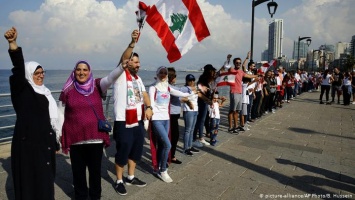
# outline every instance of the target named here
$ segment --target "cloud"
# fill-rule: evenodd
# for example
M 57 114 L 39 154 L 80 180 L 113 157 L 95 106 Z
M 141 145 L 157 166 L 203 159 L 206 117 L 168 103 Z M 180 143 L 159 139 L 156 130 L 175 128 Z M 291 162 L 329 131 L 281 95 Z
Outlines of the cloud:
M 95 69 L 110 69 L 114 67 L 119 59 L 122 52 L 127 46 L 130 41 L 130 35 L 133 29 L 137 28 L 135 13 L 139 0 L 130 0 L 118 7 L 111 1 L 79 0 L 47 0 L 35 11 L 18 10 L 9 14 L 9 18 L 19 30 L 19 43 L 23 48 L 25 57 L 39 62 L 53 69 L 71 69 L 78 59 L 87 59 Z M 211 34 L 212 35 L 196 45 L 180 60 L 171 64 L 167 60 L 165 51 L 159 38 L 148 24 L 144 26 L 140 39 L 135 49 L 140 55 L 143 68 L 154 69 L 159 65 L 173 66 L 179 69 L 199 69 L 209 62 L 219 68 L 228 54 L 244 59 L 250 48 L 250 37 L 251 21 L 249 16 L 242 19 L 236 17 L 235 13 L 227 13 L 223 6 L 229 6 L 227 1 L 222 1 L 218 4 L 213 5 L 206 0 L 198 0 Z M 277 11 L 275 18 L 284 19 L 284 53 L 291 59 L 294 40 L 297 40 L 298 36 L 312 36 L 312 48 L 318 48 L 322 43 L 333 44 L 339 41 L 349 42 L 355 31 L 353 24 L 355 20 L 355 13 L 350 10 L 355 7 L 355 1 L 349 0 L 303 0 L 301 4 L 293 8 L 287 9 L 283 12 Z M 258 60 L 267 43 L 268 33 L 269 16 L 255 18 L 254 49 L 254 60 Z M 157 0 L 144 0 L 149 5 Z
M 312 49 L 318 49 L 321 44 L 334 44 L 340 41 L 345 42 L 350 42 L 352 36 L 355 35 L 355 26 L 353 25 L 355 20 L 355 14 L 352 9 L 355 7 L 355 1 L 349 0 L 312 0 L 314 1 L 303 0 L 302 4 L 288 11 L 283 15 L 285 26 L 285 34 L 290 44 L 290 41 L 297 41 L 299 36 L 303 37 L 308 36 L 312 37 L 312 43 L 310 47 Z M 288 49 L 288 55 L 292 55 L 292 47 Z

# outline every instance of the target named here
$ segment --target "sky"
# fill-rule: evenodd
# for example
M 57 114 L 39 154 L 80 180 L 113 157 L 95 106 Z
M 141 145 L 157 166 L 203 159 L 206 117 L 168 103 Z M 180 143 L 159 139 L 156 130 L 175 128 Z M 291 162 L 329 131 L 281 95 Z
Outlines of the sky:
M 114 0 L 110 1 L 90 0 L 0 0 L 0 33 L 4 34 L 12 26 L 16 27 L 19 33 L 17 42 L 23 49 L 25 61 L 35 60 L 47 69 L 72 69 L 78 60 L 87 60 L 91 65 L 93 69 L 113 69 L 117 64 L 123 51 L 131 40 L 130 36 L 132 31 L 138 28 L 135 13 L 139 0 Z M 135 50 L 140 55 L 141 69 L 154 70 L 161 66 L 174 67 L 179 70 L 194 69 L 199 69 L 207 64 L 211 64 L 217 68 L 221 67 L 228 53 L 244 59 L 250 49 L 252 0 L 197 0 L 202 11 L 211 35 L 196 45 L 179 60 L 170 64 L 166 58 L 167 54 L 154 30 L 147 24 L 145 24 Z M 339 42 L 350 42 L 351 37 L 355 35 L 355 14 L 353 10 L 355 6 L 355 0 L 273 0 L 279 4 L 276 13 L 271 19 L 266 2 L 255 7 L 254 55 L 254 61 L 260 61 L 262 51 L 266 49 L 268 34 L 268 26 L 272 19 L 284 19 L 284 37 L 283 52 L 288 58 L 292 58 L 293 44 L 300 37 L 312 37 L 311 49 L 317 49 L 323 44 L 335 44 Z M 8 48 L 7 41 L 2 37 L 0 44 L 2 50 L 0 54 L 0 69 L 11 69 L 12 65 L 7 52 Z M 150 6 L 158 0 L 140 0 Z

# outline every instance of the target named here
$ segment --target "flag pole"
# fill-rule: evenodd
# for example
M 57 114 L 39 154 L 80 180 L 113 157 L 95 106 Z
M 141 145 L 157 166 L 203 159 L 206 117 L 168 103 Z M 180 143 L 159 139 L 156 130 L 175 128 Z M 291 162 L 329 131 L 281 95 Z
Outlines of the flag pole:
M 137 18 L 138 28 L 139 34 L 136 41 L 135 40 L 135 44 L 133 48 L 132 47 L 132 52 L 130 57 L 129 60 L 131 60 L 133 56 L 133 52 L 134 54 L 133 50 L 135 46 L 138 42 L 141 32 L 141 31 L 143 28 L 145 20 L 145 16 L 141 17 L 140 12 L 138 11 L 136 11 Z M 121 61 L 120 61 L 117 66 L 118 67 L 121 63 Z

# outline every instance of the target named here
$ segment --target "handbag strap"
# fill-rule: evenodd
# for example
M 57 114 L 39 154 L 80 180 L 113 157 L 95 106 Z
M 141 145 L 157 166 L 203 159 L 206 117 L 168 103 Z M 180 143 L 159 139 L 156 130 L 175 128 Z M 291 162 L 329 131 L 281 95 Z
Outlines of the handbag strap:
M 86 98 L 85 97 L 86 100 L 93 110 L 98 121 L 99 120 L 100 120 L 93 106 L 90 101 Z

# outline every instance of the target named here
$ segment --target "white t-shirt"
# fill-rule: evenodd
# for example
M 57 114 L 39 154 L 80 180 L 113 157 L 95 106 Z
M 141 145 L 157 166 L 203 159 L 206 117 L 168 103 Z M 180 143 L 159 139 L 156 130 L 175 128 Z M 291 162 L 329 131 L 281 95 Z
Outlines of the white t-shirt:
M 210 104 L 208 107 L 209 111 L 209 117 L 212 118 L 220 119 L 220 113 L 219 106 L 219 102 L 217 101 L 218 102 L 213 102 L 211 106 Z
M 245 83 L 243 83 L 242 88 L 243 89 L 242 94 L 243 101 L 241 102 L 244 104 L 249 104 L 249 94 L 247 94 L 248 89 L 248 85 Z
M 126 73 L 124 70 L 123 72 L 117 79 L 114 83 L 113 86 L 114 111 L 114 115 L 115 121 L 126 121 L 127 93 L 127 88 Z M 133 77 L 132 78 L 134 88 L 142 92 L 138 92 L 134 95 L 138 96 L 135 98 L 140 101 L 136 102 L 137 111 L 138 119 L 138 121 L 140 121 L 142 117 L 142 106 L 143 102 L 139 100 L 144 98 L 139 96 L 141 94 L 142 96 L 144 91 L 145 93 L 145 87 L 140 77 L 139 76 L 137 80 Z
M 344 78 L 343 81 L 343 85 L 347 86 L 351 86 L 351 80 L 348 78 Z
M 257 83 L 258 82 L 254 82 L 250 84 L 247 88 L 248 90 L 251 89 L 252 89 L 252 91 L 248 93 L 250 94 L 248 95 L 252 95 L 254 90 Z
M 196 94 L 194 94 L 188 97 L 188 98 L 192 105 L 193 105 L 194 109 L 192 110 L 190 108 L 186 103 L 183 103 L 183 111 L 194 111 L 198 111 L 198 95 Z M 185 93 L 188 93 L 192 94 L 192 91 L 190 87 L 188 86 L 183 86 L 185 87 L 181 87 L 180 90 L 181 91 Z
M 330 85 L 330 83 L 329 83 L 331 75 L 329 74 L 327 74 L 325 80 L 322 74 L 321 78 L 322 76 L 322 84 L 320 85 Z
M 295 78 L 297 82 L 299 82 L 301 78 L 299 74 L 297 72 L 294 74 L 294 78 Z
M 170 118 L 169 111 L 170 95 L 176 96 L 179 97 L 184 97 L 191 96 L 189 95 L 191 94 L 182 92 L 171 87 L 170 88 L 170 92 L 169 90 L 162 92 L 158 90 L 157 90 L 155 86 L 150 86 L 149 89 L 149 96 L 152 108 L 154 113 L 152 117 L 152 120 L 169 120 Z

